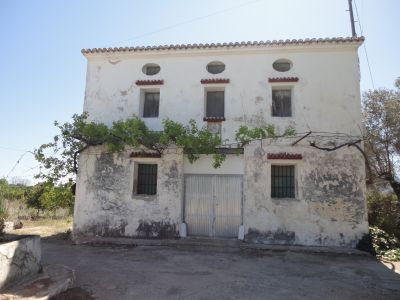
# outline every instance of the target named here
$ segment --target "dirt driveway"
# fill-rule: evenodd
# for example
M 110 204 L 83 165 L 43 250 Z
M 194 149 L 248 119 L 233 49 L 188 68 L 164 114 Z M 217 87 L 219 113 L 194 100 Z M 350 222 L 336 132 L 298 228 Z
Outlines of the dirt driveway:
M 78 291 L 82 291 L 84 296 L 87 291 L 94 299 L 364 299 L 400 299 L 400 275 L 388 269 L 372 257 L 348 255 L 316 254 L 218 248 L 200 248 L 188 247 L 182 248 L 154 246 L 129 247 L 123 246 L 75 246 L 66 241 L 58 242 L 43 242 L 43 263 L 63 264 L 76 269 Z M 76 295 L 67 299 L 78 299 Z M 82 299 L 88 299 L 87 293 Z

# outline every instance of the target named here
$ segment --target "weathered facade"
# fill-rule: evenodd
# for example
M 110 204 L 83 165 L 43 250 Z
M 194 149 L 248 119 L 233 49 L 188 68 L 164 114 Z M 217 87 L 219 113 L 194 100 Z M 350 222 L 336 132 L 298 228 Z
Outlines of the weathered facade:
M 168 118 L 186 124 L 192 119 L 218 133 L 226 144 L 233 143 L 236 132 L 241 125 L 257 127 L 272 123 L 281 133 L 288 126 L 294 127 L 298 135 L 292 137 L 253 141 L 237 154 L 229 154 L 221 168 L 214 169 L 210 157 L 205 155 L 191 165 L 180 149 L 169 149 L 160 157 L 138 157 L 132 154 L 133 149 L 110 155 L 103 146 L 91 147 L 80 155 L 74 222 L 74 237 L 107 236 L 122 236 L 142 238 L 172 238 L 184 235 L 193 236 L 238 237 L 250 242 L 276 244 L 336 246 L 354 247 L 358 241 L 368 230 L 365 196 L 365 174 L 363 156 L 356 147 L 346 146 L 333 151 L 326 151 L 310 146 L 310 141 L 320 147 L 331 148 L 349 142 L 355 142 L 360 135 L 361 121 L 358 56 L 357 51 L 363 39 L 359 38 L 342 39 L 300 40 L 256 43 L 166 46 L 149 48 L 127 48 L 82 50 L 88 61 L 86 91 L 84 109 L 92 120 L 108 124 L 134 115 L 142 117 L 150 128 L 158 131 L 162 126 L 162 120 Z

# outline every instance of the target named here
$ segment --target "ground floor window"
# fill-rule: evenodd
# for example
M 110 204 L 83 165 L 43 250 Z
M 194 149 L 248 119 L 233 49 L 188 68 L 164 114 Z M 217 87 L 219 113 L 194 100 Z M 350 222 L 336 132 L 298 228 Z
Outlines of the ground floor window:
M 282 166 L 273 165 L 271 168 L 271 198 L 295 198 L 295 167 L 292 165 L 286 166 Z
M 154 195 L 156 194 L 157 190 L 157 164 L 138 164 L 137 183 L 137 194 Z

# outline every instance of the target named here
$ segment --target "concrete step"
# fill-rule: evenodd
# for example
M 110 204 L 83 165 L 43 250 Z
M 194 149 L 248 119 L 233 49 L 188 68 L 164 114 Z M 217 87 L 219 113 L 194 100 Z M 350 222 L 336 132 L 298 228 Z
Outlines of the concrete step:
M 75 271 L 63 265 L 47 265 L 42 267 L 44 271 L 15 284 L 9 288 L 2 294 L 0 294 L 0 300 L 29 299 L 41 300 L 48 299 L 65 291 L 73 286 L 75 281 Z
M 115 237 L 98 237 L 76 240 L 75 241 L 76 244 L 83 244 L 96 246 L 109 245 L 113 246 L 115 245 L 136 247 L 143 246 L 165 246 L 181 248 L 189 247 L 223 249 L 227 251 L 254 250 L 259 250 L 277 252 L 283 252 L 288 251 L 292 252 L 336 254 L 358 255 L 369 256 L 369 253 L 355 249 L 350 248 L 330 247 L 308 246 L 284 245 L 278 245 L 256 244 L 248 243 L 235 239 L 205 238 L 190 237 L 181 239 L 144 239 Z

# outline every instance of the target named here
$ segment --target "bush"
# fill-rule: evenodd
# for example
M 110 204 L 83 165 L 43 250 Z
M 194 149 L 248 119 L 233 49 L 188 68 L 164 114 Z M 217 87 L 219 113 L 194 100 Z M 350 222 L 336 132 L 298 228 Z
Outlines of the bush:
M 382 230 L 376 227 L 369 227 L 369 234 L 367 234 L 358 242 L 357 249 L 364 251 L 370 252 L 371 254 L 375 255 L 379 258 L 390 260 L 400 260 L 400 242 L 393 234 L 389 234 Z
M 394 193 L 392 194 L 382 193 L 375 190 L 368 193 L 367 197 L 368 203 L 368 217 L 369 223 L 371 227 L 376 227 L 384 231 L 390 235 L 394 235 L 398 239 L 400 239 L 400 204 L 396 197 Z
M 378 257 L 389 260 L 400 260 L 400 205 L 395 194 L 383 193 L 376 190 L 372 190 L 367 194 L 368 206 L 368 218 L 370 226 L 369 233 L 360 240 L 357 246 L 358 249 L 369 252 Z

